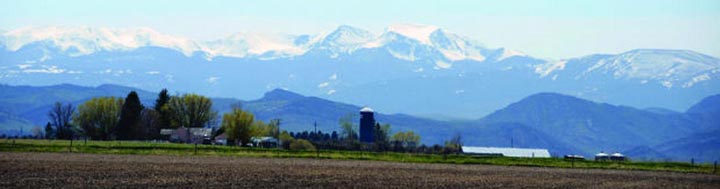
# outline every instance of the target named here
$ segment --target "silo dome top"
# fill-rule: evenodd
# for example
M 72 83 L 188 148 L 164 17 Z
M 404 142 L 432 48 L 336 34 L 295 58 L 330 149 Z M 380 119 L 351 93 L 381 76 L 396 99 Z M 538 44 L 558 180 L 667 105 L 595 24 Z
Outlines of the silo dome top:
M 368 107 L 364 107 L 359 111 L 362 112 L 374 112 L 374 110 Z
M 604 157 L 608 156 L 608 154 L 603 152 L 601 152 L 595 155 L 597 157 Z
M 623 157 L 624 155 L 620 153 L 615 153 L 611 155 L 614 157 Z

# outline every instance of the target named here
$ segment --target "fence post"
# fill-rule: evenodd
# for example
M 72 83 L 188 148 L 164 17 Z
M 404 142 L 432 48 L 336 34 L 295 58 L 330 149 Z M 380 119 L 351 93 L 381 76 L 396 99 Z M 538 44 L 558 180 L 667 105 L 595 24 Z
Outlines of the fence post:
M 571 168 L 574 168 L 574 162 L 575 158 L 570 158 L 571 160 Z
M 694 166 L 694 158 L 691 158 L 691 166 Z
M 716 173 L 717 171 L 717 161 L 718 160 L 714 161 L 714 166 L 713 173 Z
M 194 145 L 194 154 L 197 154 L 197 148 L 198 144 L 196 142 Z

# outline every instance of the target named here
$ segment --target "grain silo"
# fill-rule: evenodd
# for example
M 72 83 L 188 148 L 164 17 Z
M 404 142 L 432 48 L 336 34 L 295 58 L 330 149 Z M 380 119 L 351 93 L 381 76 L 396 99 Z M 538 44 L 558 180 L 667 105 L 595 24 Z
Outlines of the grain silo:
M 374 112 L 371 108 L 367 107 L 363 107 L 360 111 L 361 116 L 360 121 L 360 140 L 361 142 L 370 143 L 374 142 L 374 127 L 375 125 Z

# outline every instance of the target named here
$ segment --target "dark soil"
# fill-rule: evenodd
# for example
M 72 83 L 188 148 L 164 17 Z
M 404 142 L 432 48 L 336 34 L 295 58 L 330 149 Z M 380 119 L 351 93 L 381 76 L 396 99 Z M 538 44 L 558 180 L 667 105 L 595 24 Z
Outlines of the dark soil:
M 145 188 L 149 187 L 194 188 L 210 187 L 215 188 L 643 188 L 720 188 L 720 175 L 666 172 L 584 169 L 575 169 L 474 165 L 426 164 L 362 161 L 299 159 L 219 157 L 193 156 L 104 155 L 94 154 L 58 153 L 10 153 L 0 152 L 0 187 L 5 188 L 119 188 Z

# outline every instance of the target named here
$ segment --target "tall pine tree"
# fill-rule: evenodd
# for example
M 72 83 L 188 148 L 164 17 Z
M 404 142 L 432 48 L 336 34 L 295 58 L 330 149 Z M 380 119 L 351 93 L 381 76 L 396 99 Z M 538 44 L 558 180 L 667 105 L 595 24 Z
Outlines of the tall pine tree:
M 139 97 L 135 91 L 131 91 L 126 98 L 121 110 L 120 118 L 117 129 L 118 136 L 120 140 L 124 140 L 143 139 L 145 134 L 141 122 L 141 113 L 144 108 L 140 101 Z
M 158 115 L 160 128 L 169 128 L 170 124 L 170 119 L 169 117 L 167 108 L 165 108 L 167 103 L 170 101 L 170 97 L 168 94 L 168 90 L 166 89 L 162 89 L 157 98 L 154 109 Z

